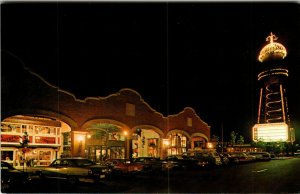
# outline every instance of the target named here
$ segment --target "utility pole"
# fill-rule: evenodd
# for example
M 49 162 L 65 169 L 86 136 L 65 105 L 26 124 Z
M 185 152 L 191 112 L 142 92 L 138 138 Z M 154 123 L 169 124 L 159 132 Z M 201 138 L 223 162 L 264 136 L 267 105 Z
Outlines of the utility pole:
M 223 122 L 222 120 L 221 127 L 221 135 L 222 147 L 221 145 L 222 149 L 222 155 L 224 151 L 224 145 L 223 132 Z

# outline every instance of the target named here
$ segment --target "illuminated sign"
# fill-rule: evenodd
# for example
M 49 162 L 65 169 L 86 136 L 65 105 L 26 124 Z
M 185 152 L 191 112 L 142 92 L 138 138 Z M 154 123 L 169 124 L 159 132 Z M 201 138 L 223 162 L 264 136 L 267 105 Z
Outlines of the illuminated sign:
M 281 58 L 285 58 L 287 54 L 286 48 L 281 44 L 273 41 L 278 39 L 271 31 L 270 37 L 269 35 L 266 39 L 266 41 L 270 41 L 270 43 L 263 48 L 260 52 L 258 59 L 261 62 L 263 62 L 266 57 L 270 54 L 278 53 L 279 54 L 283 57 Z
M 50 137 L 36 136 L 35 139 L 35 143 L 46 144 L 55 144 L 55 137 Z
M 255 124 L 252 130 L 253 134 L 253 141 L 273 142 L 286 141 L 288 141 L 288 127 L 286 123 L 270 123 L 266 124 Z
M 20 136 L 18 135 L 13 135 L 1 134 L 1 144 L 2 142 L 13 143 L 18 143 L 19 145 L 20 141 Z M 29 143 L 32 143 L 32 136 L 29 136 Z
M 1 142 L 12 142 L 10 143 L 14 142 L 19 143 L 20 141 L 20 136 L 18 135 L 6 135 L 2 134 L 4 135 L 1 134 Z

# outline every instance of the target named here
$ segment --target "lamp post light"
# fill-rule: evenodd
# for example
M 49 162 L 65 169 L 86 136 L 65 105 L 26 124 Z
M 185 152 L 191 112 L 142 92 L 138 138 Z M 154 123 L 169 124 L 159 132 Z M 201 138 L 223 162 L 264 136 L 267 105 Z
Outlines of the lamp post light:
M 81 135 L 77 137 L 78 143 L 78 153 L 81 157 L 82 156 L 83 142 L 84 137 Z
M 214 145 L 213 147 L 213 144 L 210 142 L 207 143 L 207 148 L 209 149 L 213 149 Z
M 124 148 L 125 154 L 124 158 L 128 158 L 129 154 L 127 153 L 129 148 L 128 147 L 128 139 L 127 141 L 128 132 L 127 131 L 123 131 L 123 133 L 125 141 L 125 150 Z
M 91 134 L 87 134 L 87 138 L 90 139 L 91 138 Z
M 168 151 L 170 143 L 170 140 L 168 139 L 163 139 L 163 144 L 165 152 L 165 156 L 163 157 L 167 157 L 168 155 Z

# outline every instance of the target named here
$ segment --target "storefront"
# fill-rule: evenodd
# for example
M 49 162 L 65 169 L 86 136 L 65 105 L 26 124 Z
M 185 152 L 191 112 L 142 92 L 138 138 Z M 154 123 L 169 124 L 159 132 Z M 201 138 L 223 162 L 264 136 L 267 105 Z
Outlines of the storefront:
M 3 55 L 4 64 L 15 69 L 20 75 L 15 77 L 15 71 L 6 71 L 3 85 L 2 102 L 3 106 L 1 110 L 1 145 L 2 159 L 6 159 L 15 165 L 19 165 L 24 159 L 30 159 L 34 161 L 33 165 L 44 165 L 48 164 L 57 157 L 88 157 L 96 161 L 106 158 L 127 158 L 147 156 L 164 158 L 168 154 L 181 154 L 191 147 L 191 134 L 200 133 L 206 137 L 206 142 L 210 137 L 210 126 L 201 119 L 193 108 L 185 107 L 178 114 L 164 115 L 151 107 L 136 90 L 124 88 L 106 96 L 91 96 L 81 100 L 73 94 L 49 83 L 39 75 L 22 66 L 20 60 L 7 53 Z M 20 144 L 20 137 L 24 132 L 28 133 L 29 143 L 25 151 Z M 194 144 L 198 146 L 204 145 L 201 139 Z M 135 132 L 138 128 L 142 130 L 140 135 Z M 23 79 L 16 81 L 19 77 Z
M 132 146 L 131 144 L 132 150 L 132 156 L 133 158 L 142 157 L 160 157 L 161 143 L 159 134 L 153 130 L 149 129 L 138 129 L 140 130 L 139 134 L 137 134 L 135 133 L 132 138 Z
M 15 166 L 46 166 L 50 164 L 58 155 L 60 151 L 61 141 L 62 140 L 61 133 L 61 123 L 58 121 L 50 119 L 33 117 L 16 116 L 8 118 L 1 122 L 1 159 L 6 161 Z M 29 142 L 28 145 L 23 147 L 20 142 L 22 142 L 22 138 L 26 132 L 27 133 Z
M 86 138 L 86 147 L 85 151 L 88 158 L 96 162 L 102 161 L 108 158 L 114 158 L 121 159 L 126 157 L 126 141 L 128 141 L 127 136 L 127 132 L 123 131 L 117 126 L 110 124 L 100 123 L 92 127 L 87 129 L 88 131 Z
M 186 152 L 188 147 L 187 143 L 188 137 L 182 133 L 180 132 L 173 132 L 169 134 L 168 137 L 170 143 L 169 145 L 168 152 L 167 150 L 168 155 L 181 155 Z

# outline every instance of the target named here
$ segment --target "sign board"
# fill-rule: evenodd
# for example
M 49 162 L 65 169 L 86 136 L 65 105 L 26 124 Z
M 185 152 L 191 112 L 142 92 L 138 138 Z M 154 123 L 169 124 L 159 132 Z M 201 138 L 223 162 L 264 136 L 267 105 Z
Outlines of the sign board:
M 287 141 L 289 140 L 288 125 L 285 123 L 266 123 L 264 124 L 257 124 L 252 128 L 253 140 L 254 141 L 273 142 L 282 142 Z

